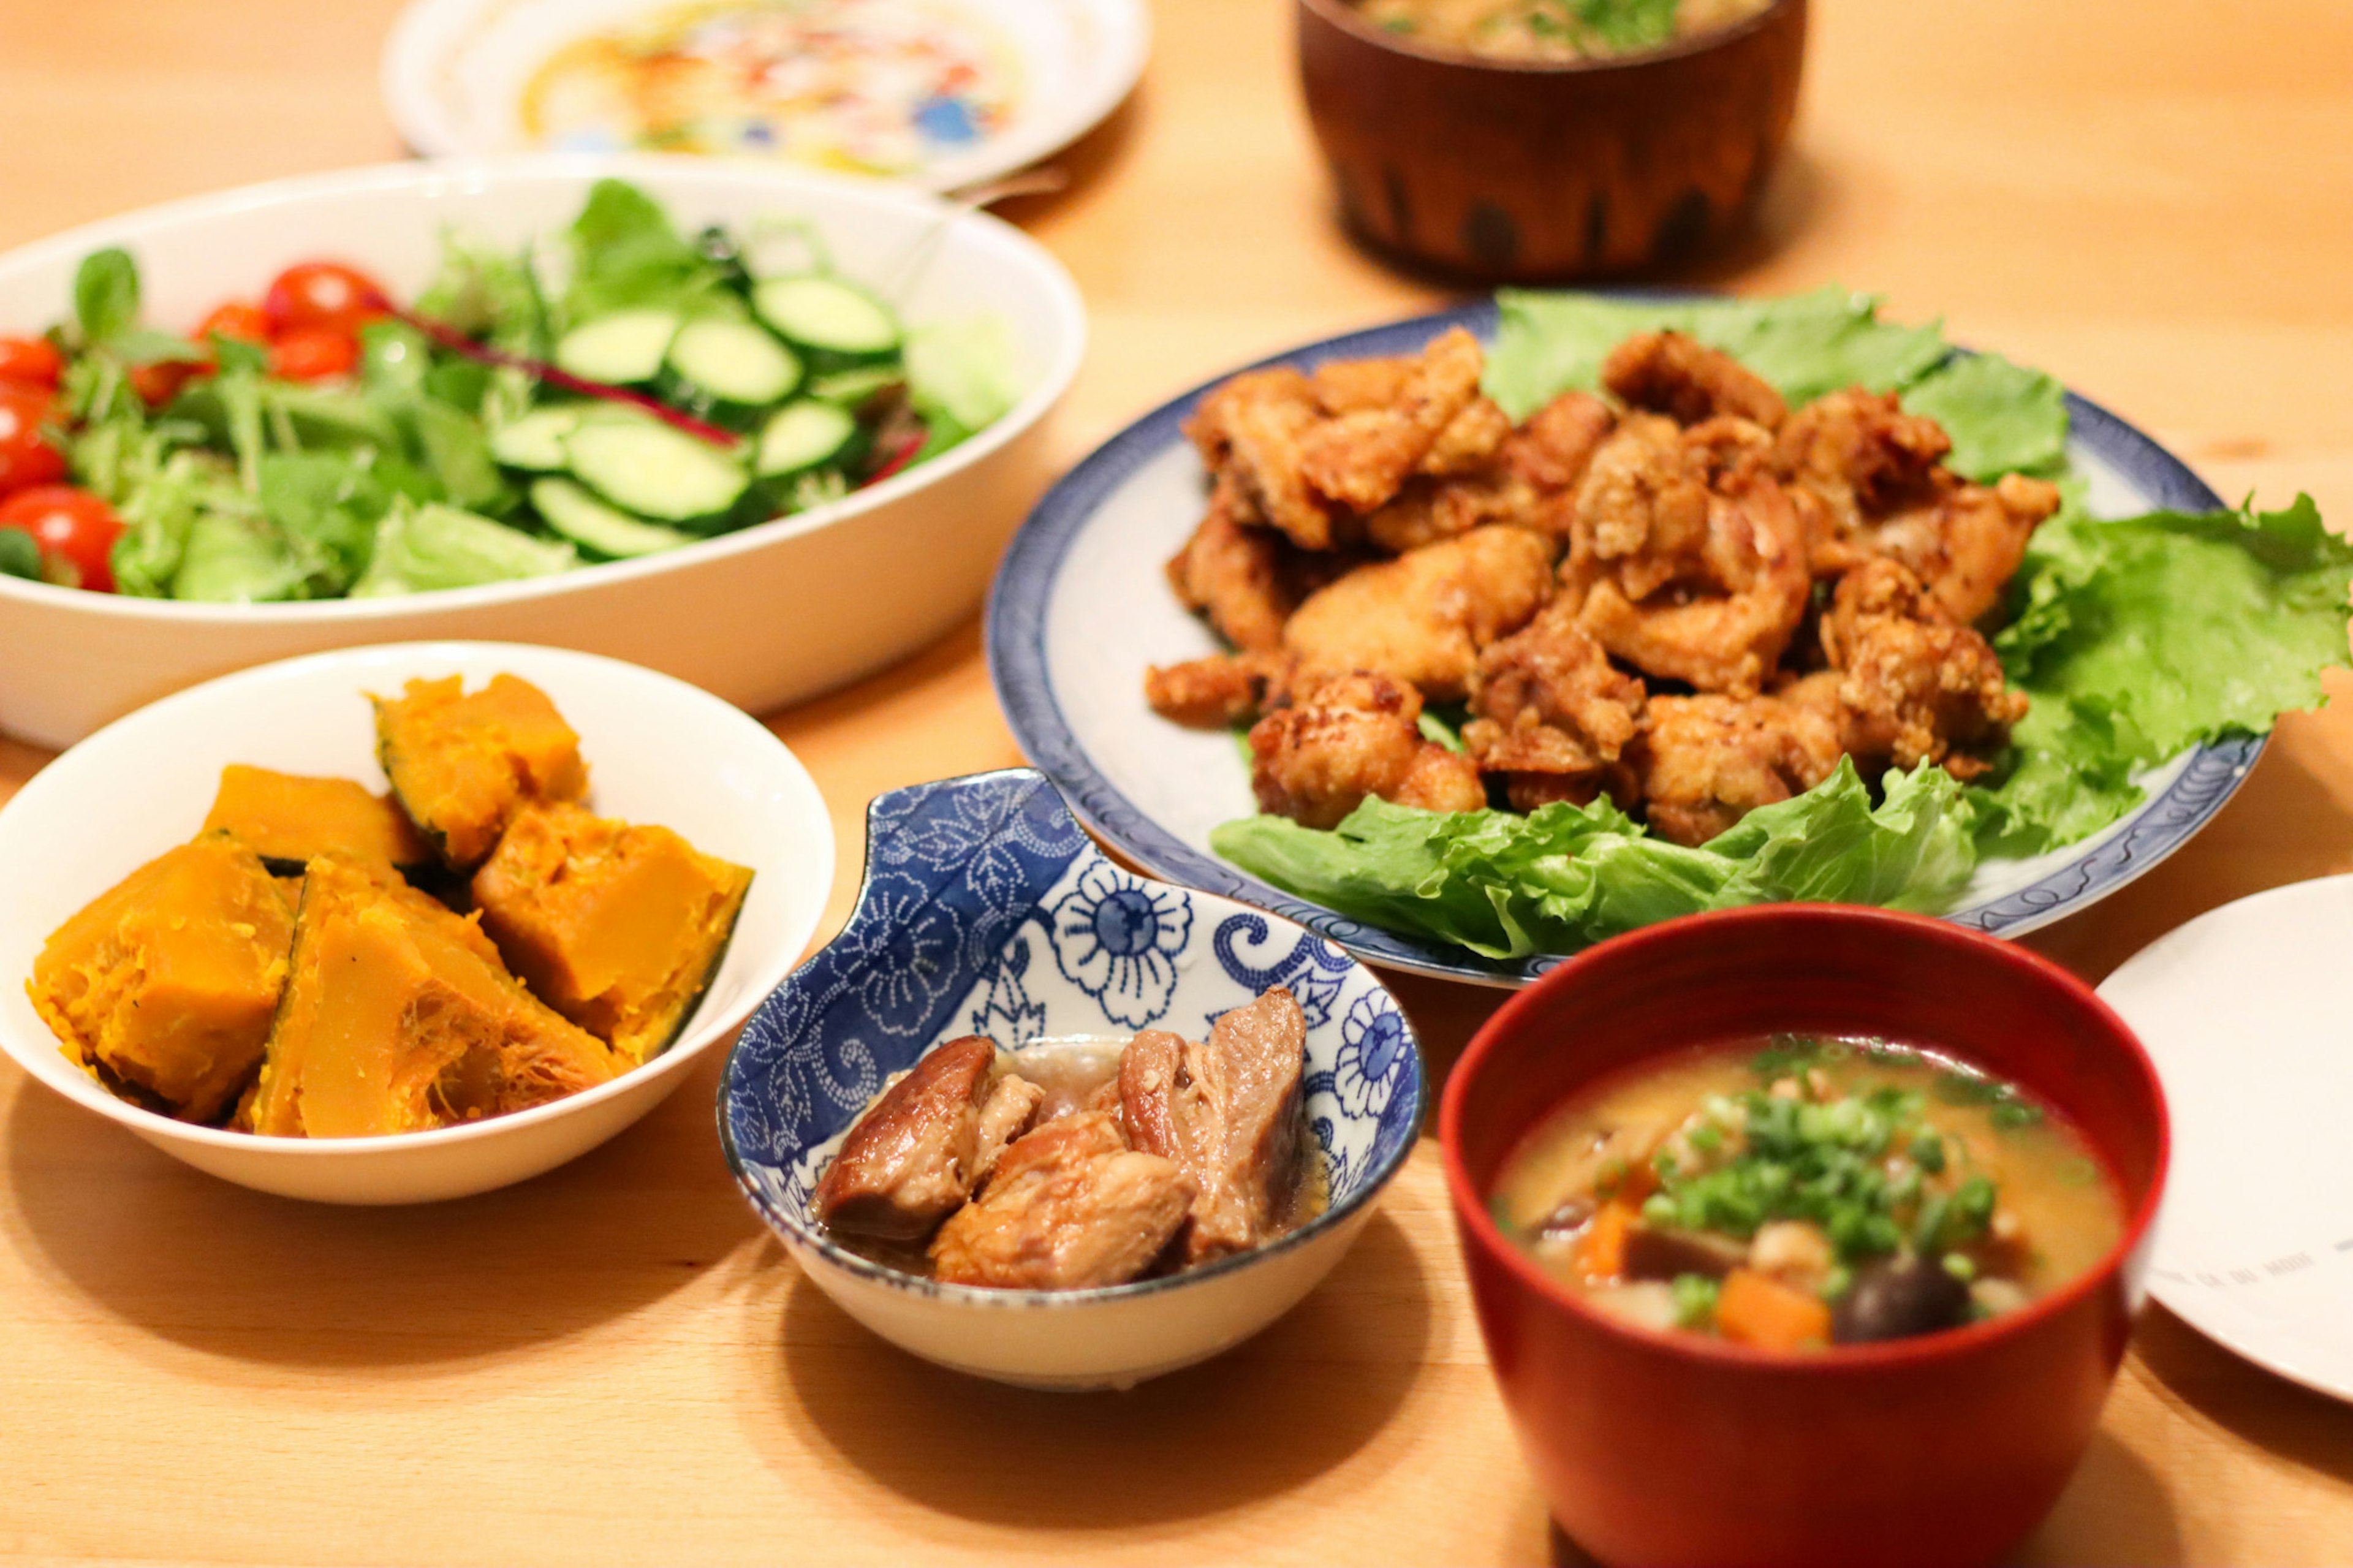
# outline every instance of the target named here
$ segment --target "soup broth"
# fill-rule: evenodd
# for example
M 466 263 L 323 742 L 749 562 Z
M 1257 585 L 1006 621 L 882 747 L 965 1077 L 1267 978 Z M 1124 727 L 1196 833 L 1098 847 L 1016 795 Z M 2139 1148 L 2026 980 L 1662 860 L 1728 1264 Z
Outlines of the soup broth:
M 1616 0 L 1572 4 L 1570 0 L 1358 0 L 1365 18 L 1385 30 L 1422 42 L 1492 58 L 1526 60 L 1567 60 L 1630 55 L 1732 25 L 1763 11 L 1771 0 L 1677 0 L 1667 5 Z
M 1877 1041 L 1783 1036 L 1710 1047 L 1614 1079 L 1568 1103 L 1532 1131 L 1506 1164 L 1491 1202 L 1497 1223 L 1548 1272 L 1591 1295 L 1596 1305 L 1647 1326 L 1711 1334 L 1766 1348 L 1796 1350 L 1932 1332 L 2016 1309 L 2087 1272 L 2118 1243 L 2125 1220 L 2113 1181 L 2077 1131 L 2025 1092 L 1921 1049 Z

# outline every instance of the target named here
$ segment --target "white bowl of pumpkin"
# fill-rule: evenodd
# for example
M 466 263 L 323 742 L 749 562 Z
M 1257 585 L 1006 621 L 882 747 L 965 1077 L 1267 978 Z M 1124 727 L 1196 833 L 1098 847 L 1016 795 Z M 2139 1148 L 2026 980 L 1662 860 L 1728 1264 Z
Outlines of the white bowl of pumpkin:
M 179 1159 L 222 1178 L 285 1196 L 353 1204 L 417 1203 L 474 1194 L 539 1174 L 604 1142 L 652 1109 L 783 980 L 816 932 L 832 879 L 834 845 L 824 803 L 797 759 L 758 721 L 683 681 L 596 656 L 519 645 L 438 642 L 345 649 L 261 667 L 193 688 L 126 717 L 71 748 L 0 810 L 0 1047 L 32 1077 Z

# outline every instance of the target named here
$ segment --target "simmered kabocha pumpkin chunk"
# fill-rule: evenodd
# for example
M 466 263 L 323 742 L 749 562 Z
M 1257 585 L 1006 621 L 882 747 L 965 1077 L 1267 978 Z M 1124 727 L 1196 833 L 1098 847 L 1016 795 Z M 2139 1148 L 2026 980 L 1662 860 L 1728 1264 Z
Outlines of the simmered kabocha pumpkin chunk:
M 396 799 L 448 866 L 470 871 L 490 855 L 516 810 L 526 802 L 575 800 L 585 793 L 587 778 L 575 735 L 543 692 L 518 678 L 500 673 L 479 692 L 464 693 L 462 677 L 408 681 L 400 699 L 375 699 L 380 757 Z
M 205 829 L 229 831 L 259 853 L 275 875 L 299 876 L 311 858 L 332 856 L 388 865 L 407 873 L 419 873 L 435 864 L 436 857 L 399 805 L 388 796 L 376 795 L 353 780 L 290 774 L 242 764 L 226 766 Z
M 153 859 L 56 930 L 37 959 L 27 993 L 71 1057 L 104 1082 L 183 1119 L 205 1122 L 216 1117 L 259 1062 L 286 976 L 293 923 L 291 901 L 252 849 L 227 834 L 213 833 Z
M 754 873 L 702 853 L 670 829 L 603 819 L 575 805 L 530 805 L 519 813 L 472 884 L 476 908 L 509 964 L 563 1015 L 606 1041 L 630 1065 L 649 1059 L 674 1040 L 722 961 Z
M 473 920 L 456 915 L 375 868 L 322 858 L 308 867 L 287 985 L 255 1095 L 242 1114 L 258 1133 L 312 1137 L 360 1136 L 423 1131 L 515 1111 L 570 1095 L 614 1078 L 622 1066 L 604 1045 L 536 1000 L 506 970 Z

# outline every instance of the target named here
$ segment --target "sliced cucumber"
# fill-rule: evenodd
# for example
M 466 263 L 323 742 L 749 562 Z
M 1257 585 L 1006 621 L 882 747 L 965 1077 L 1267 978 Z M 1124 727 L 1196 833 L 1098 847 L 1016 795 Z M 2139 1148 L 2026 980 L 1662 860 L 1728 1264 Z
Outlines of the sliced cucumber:
M 554 357 L 557 366 L 574 374 L 610 384 L 627 384 L 649 381 L 660 371 L 667 352 L 681 325 L 677 315 L 666 310 L 641 309 L 622 310 L 596 318 L 566 332 L 557 344 Z
M 534 409 L 493 430 L 488 438 L 492 458 L 508 467 L 537 472 L 553 472 L 564 469 L 568 462 L 563 441 L 579 425 L 582 409 L 569 405 Z
M 859 406 L 886 389 L 904 384 L 904 368 L 893 361 L 878 364 L 858 365 L 809 379 L 804 395 L 850 407 Z
M 755 468 L 761 476 L 771 477 L 796 473 L 832 460 L 843 452 L 859 432 L 856 419 L 842 407 L 829 403 L 804 400 L 789 404 L 771 416 L 759 435 Z
M 742 498 L 751 476 L 733 454 L 649 416 L 616 410 L 585 417 L 565 441 L 571 474 L 609 501 L 631 512 L 668 522 L 685 522 L 723 512 Z
M 607 504 L 571 479 L 548 476 L 533 482 L 530 488 L 531 502 L 553 531 L 598 555 L 615 559 L 648 555 L 696 542 L 696 535 L 638 519 Z
M 807 275 L 767 279 L 755 286 L 754 310 L 765 321 L 789 341 L 812 351 L 847 358 L 868 358 L 889 353 L 899 345 L 903 333 L 894 314 L 878 300 L 856 287 L 828 276 Z
M 668 365 L 686 383 L 718 401 L 753 406 L 774 405 L 789 395 L 802 380 L 800 359 L 766 330 L 749 322 L 712 319 L 691 321 L 680 330 L 667 350 Z

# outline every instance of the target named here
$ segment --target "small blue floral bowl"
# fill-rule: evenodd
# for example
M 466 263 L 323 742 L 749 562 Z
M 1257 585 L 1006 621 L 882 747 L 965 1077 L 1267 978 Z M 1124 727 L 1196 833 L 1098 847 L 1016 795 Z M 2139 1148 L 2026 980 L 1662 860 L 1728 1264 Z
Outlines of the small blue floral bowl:
M 752 1203 L 817 1284 L 857 1320 L 913 1353 L 960 1371 L 1032 1387 L 1123 1387 L 1214 1355 L 1262 1329 L 1300 1300 L 1339 1258 L 1408 1155 L 1422 1118 L 1426 1090 L 1418 1045 L 1402 1010 L 1368 970 L 1305 929 L 1237 902 L 1132 876 L 1097 852 L 1043 775 L 1025 768 L 890 792 L 871 805 L 865 884 L 845 931 L 774 993 L 744 1028 L 727 1061 L 718 1112 L 726 1157 Z M 885 1080 L 946 1040 L 978 1032 L 1011 1048 L 1040 1037 L 1118 1036 L 1156 1026 L 1198 1037 L 1217 1016 L 1279 984 L 1293 992 L 1307 1017 L 1305 1100 L 1314 1152 L 1327 1172 L 1330 1205 L 1316 1219 L 1261 1249 L 1176 1276 L 1079 1292 L 992 1290 L 944 1284 L 884 1268 L 833 1244 L 812 1221 L 809 1196 L 844 1132 Z

